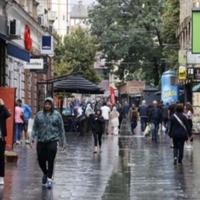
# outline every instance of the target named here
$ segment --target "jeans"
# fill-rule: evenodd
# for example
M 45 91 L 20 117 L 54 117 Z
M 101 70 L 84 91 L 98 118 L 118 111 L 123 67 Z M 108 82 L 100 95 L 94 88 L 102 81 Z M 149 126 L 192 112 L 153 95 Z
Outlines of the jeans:
M 147 118 L 145 117 L 141 117 L 141 127 L 142 133 L 145 129 L 147 124 Z
M 137 121 L 131 121 L 131 128 L 132 134 L 134 134 L 134 130 L 137 126 Z
M 54 166 L 54 162 L 57 151 L 57 141 L 52 141 L 50 142 L 38 142 L 37 145 L 37 153 L 39 165 L 44 175 L 47 175 L 48 178 L 52 178 Z
M 5 140 L 4 142 L 1 138 L 0 141 L 0 177 L 4 177 L 5 173 Z
M 159 123 L 155 122 L 153 122 L 153 128 L 152 137 L 152 141 L 157 142 L 158 142 L 158 133 L 159 127 Z
M 94 146 L 100 145 L 98 146 L 101 147 L 102 141 L 102 133 L 100 132 L 93 132 L 94 142 Z
M 14 143 L 18 140 L 22 139 L 21 138 L 21 136 L 23 128 L 23 124 L 21 123 L 15 123 L 15 132 Z
M 178 158 L 178 162 L 181 163 L 183 158 L 184 148 L 184 146 L 185 140 L 181 139 L 173 139 L 174 151 L 174 158 Z

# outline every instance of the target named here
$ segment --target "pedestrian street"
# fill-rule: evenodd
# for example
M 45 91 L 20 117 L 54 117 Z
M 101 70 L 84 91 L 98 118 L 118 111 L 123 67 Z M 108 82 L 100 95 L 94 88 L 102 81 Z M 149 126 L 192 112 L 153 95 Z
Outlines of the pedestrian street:
M 185 155 L 182 166 L 173 166 L 173 153 L 168 136 L 162 136 L 158 144 L 152 143 L 150 138 L 141 137 L 141 134 L 126 137 L 130 144 L 123 148 L 119 148 L 119 141 L 121 136 L 104 136 L 103 141 L 102 152 L 99 154 L 93 154 L 93 142 L 91 134 L 80 137 L 73 132 L 67 135 L 67 149 L 64 151 L 59 151 L 57 155 L 54 176 L 54 185 L 52 191 L 41 187 L 41 179 L 42 175 L 39 169 L 36 157 L 35 148 L 31 148 L 23 145 L 15 147 L 15 151 L 19 154 L 18 164 L 7 163 L 6 168 L 5 185 L 1 187 L 1 200 L 41 200 L 45 199 L 58 200 L 148 200 L 166 200 L 183 199 L 196 200 L 200 199 L 200 163 L 199 152 L 200 140 L 199 136 L 195 136 L 193 150 L 184 150 Z

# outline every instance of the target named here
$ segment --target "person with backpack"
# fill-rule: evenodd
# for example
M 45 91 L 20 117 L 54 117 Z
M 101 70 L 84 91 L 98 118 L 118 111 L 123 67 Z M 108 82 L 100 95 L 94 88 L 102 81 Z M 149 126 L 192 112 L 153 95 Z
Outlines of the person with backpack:
M 24 121 L 23 125 L 23 129 L 25 142 L 26 144 L 30 144 L 29 139 L 28 131 L 28 127 L 29 119 L 31 118 L 32 112 L 31 107 L 27 104 L 22 104 L 23 116 L 23 123 Z

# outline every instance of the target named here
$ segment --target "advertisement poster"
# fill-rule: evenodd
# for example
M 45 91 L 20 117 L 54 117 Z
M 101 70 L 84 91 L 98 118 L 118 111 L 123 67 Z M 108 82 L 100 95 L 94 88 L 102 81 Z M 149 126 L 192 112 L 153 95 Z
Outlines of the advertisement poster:
M 176 103 L 178 100 L 178 87 L 176 83 L 176 77 L 170 70 L 168 73 L 164 73 L 161 79 L 161 98 L 164 104 L 169 104 Z
M 15 98 L 16 89 L 14 88 L 12 88 L 0 87 L 0 99 L 1 97 L 4 101 L 5 105 L 12 116 L 7 119 L 7 131 L 6 144 L 6 148 L 7 150 L 11 150 L 13 146 L 13 138 L 14 122 L 14 114 Z

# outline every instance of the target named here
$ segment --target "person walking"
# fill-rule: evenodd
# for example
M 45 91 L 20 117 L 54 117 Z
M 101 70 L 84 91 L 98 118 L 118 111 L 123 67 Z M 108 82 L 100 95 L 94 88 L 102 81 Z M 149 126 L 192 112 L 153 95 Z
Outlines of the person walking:
M 5 168 L 5 147 L 6 145 L 5 138 L 7 135 L 6 121 L 9 116 L 10 118 L 10 114 L 4 104 L 4 102 L 1 98 L 0 100 L 0 185 L 2 185 L 4 184 Z
M 118 135 L 119 129 L 119 112 L 117 110 L 116 106 L 113 106 L 112 110 L 110 114 L 111 131 L 111 134 L 116 135 Z
M 54 110 L 54 105 L 53 100 L 51 97 L 47 97 L 44 102 L 44 105 L 43 110 L 38 112 L 35 117 L 33 126 L 32 135 L 32 142 L 34 142 L 35 137 L 37 141 L 37 154 L 39 165 L 43 173 L 42 184 L 46 186 L 47 186 L 48 189 L 51 189 L 53 184 L 53 178 L 52 180 L 54 165 L 54 161 L 56 156 L 57 150 L 58 141 L 61 147 L 65 148 L 66 143 L 64 126 L 63 121 L 61 115 L 58 111 Z
M 150 115 L 150 122 L 151 122 L 153 126 L 152 137 L 152 141 L 156 142 L 157 144 L 158 140 L 158 134 L 159 126 L 162 121 L 162 114 L 161 110 L 158 105 L 158 103 L 155 99 L 153 102 L 153 107 L 151 108 Z
M 102 116 L 101 110 L 97 110 L 91 117 L 91 123 L 90 125 L 93 133 L 94 141 L 94 153 L 101 152 L 102 139 L 102 135 L 104 130 L 104 118 Z
M 108 136 L 109 132 L 108 134 L 109 130 L 108 132 L 109 118 L 109 114 L 111 110 L 110 111 L 110 107 L 105 103 L 107 102 L 104 102 L 102 107 L 101 108 L 102 115 L 104 119 L 104 134 L 107 134 Z
M 133 103 L 130 109 L 129 108 L 128 117 L 129 119 L 131 124 L 131 128 L 132 134 L 135 134 L 135 128 L 137 127 L 138 117 L 138 112 L 136 107 Z
M 146 102 L 147 101 L 143 100 L 141 106 L 139 107 L 139 111 L 141 126 L 141 130 L 143 133 L 145 129 L 148 121 L 148 108 L 146 104 Z
M 176 111 L 172 116 L 170 120 L 170 125 L 169 136 L 173 139 L 174 157 L 174 165 L 178 164 L 177 163 L 177 159 L 179 164 L 183 164 L 182 163 L 184 148 L 184 144 L 190 134 L 190 130 L 189 126 L 188 121 L 185 115 L 183 114 L 184 108 L 182 104 L 177 104 L 176 109 Z
M 14 143 L 16 144 L 20 144 L 22 132 L 23 130 L 24 116 L 22 106 L 22 101 L 21 99 L 17 99 L 15 109 L 15 132 Z
M 192 147 L 193 138 L 192 135 L 193 121 L 192 122 L 193 115 L 193 111 L 194 113 L 192 105 L 191 106 L 190 102 L 187 102 L 184 108 L 184 113 L 187 118 L 189 127 L 190 131 L 189 129 L 190 135 L 188 136 L 190 136 L 186 142 L 186 148 L 191 149 Z
M 24 121 L 23 125 L 23 129 L 25 142 L 26 144 L 30 144 L 28 132 L 28 127 L 29 119 L 31 118 L 32 112 L 31 107 L 27 104 L 22 104 L 23 114 L 23 123 Z

